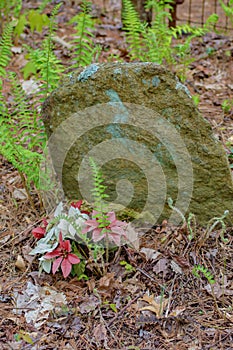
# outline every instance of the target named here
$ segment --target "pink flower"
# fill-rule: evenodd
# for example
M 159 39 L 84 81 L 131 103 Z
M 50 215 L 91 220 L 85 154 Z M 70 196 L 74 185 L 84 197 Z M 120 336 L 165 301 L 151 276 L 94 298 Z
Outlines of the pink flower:
M 72 264 L 77 264 L 81 261 L 80 260 L 77 256 L 71 253 L 71 248 L 70 241 L 68 240 L 64 240 L 64 242 L 62 238 L 62 234 L 60 231 L 59 238 L 59 246 L 53 251 L 45 254 L 44 257 L 46 259 L 58 258 L 53 262 L 52 271 L 52 273 L 55 274 L 61 264 L 61 268 L 64 278 L 66 278 L 70 273 L 72 268 Z
M 92 238 L 94 242 L 97 242 L 101 240 L 106 237 L 106 235 L 118 246 L 120 246 L 121 240 L 121 236 L 125 236 L 124 226 L 126 226 L 126 223 L 121 221 L 117 220 L 114 212 L 108 212 L 107 214 L 107 218 L 108 222 L 104 228 L 102 225 L 98 220 L 98 218 L 94 218 L 85 222 L 86 227 L 82 230 L 82 233 L 86 233 L 92 231 Z M 98 212 L 94 211 L 93 212 L 92 217 L 98 215 Z
M 48 224 L 48 223 L 45 218 L 42 219 L 44 227 L 38 227 L 33 229 L 32 232 L 33 236 L 38 239 L 40 239 L 44 237 L 46 232 L 46 228 Z

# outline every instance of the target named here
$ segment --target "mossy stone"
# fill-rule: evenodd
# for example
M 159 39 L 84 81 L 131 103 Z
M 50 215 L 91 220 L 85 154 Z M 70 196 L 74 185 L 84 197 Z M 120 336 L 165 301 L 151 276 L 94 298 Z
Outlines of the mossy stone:
M 129 180 L 134 189 L 131 200 L 127 205 L 128 209 L 140 213 L 147 202 L 148 193 L 154 202 L 150 205 L 156 213 L 156 221 L 160 222 L 171 215 L 171 211 L 166 202 L 170 196 L 173 200 L 174 204 L 183 214 L 191 212 L 195 214 L 199 223 L 205 225 L 212 218 L 222 216 L 225 210 L 229 210 L 228 220 L 232 223 L 233 211 L 233 185 L 231 172 L 225 152 L 221 144 L 214 135 L 210 125 L 202 116 L 194 104 L 188 89 L 169 71 L 157 64 L 144 62 L 145 63 L 116 63 L 94 64 L 86 68 L 81 68 L 64 78 L 60 85 L 48 98 L 44 104 L 42 114 L 47 133 L 50 138 L 59 128 L 63 130 L 57 141 L 53 141 L 51 153 L 55 170 L 62 182 L 64 192 L 69 199 L 77 199 L 81 197 L 80 184 L 85 186 L 85 176 L 78 177 L 81 163 L 86 155 L 105 141 L 107 149 L 105 153 L 111 153 L 118 143 L 125 142 L 126 158 L 122 157 L 122 152 L 106 161 L 102 168 L 108 187 L 111 202 L 115 200 L 117 196 L 115 186 L 117 182 Z M 145 158 L 145 164 L 151 161 L 150 157 L 146 160 L 148 150 L 156 159 L 155 163 L 156 174 L 162 173 L 158 178 L 156 188 L 149 188 L 148 177 L 155 182 L 152 172 L 148 168 L 146 176 L 135 160 L 134 153 L 134 144 L 139 158 Z M 60 157 L 59 147 L 69 147 L 63 163 Z M 184 153 L 183 163 L 187 159 L 187 169 L 182 165 L 179 158 Z M 174 135 L 181 139 L 174 146 L 173 153 Z M 124 203 L 124 185 L 120 197 Z M 68 123 L 69 127 L 63 127 L 63 123 Z M 69 138 L 74 140 L 71 146 Z M 187 157 L 187 153 L 190 157 L 190 163 Z M 111 118 L 106 114 L 112 113 Z M 166 127 L 168 132 L 166 141 Z M 192 182 L 192 189 L 188 188 Z M 104 113 L 101 117 L 101 108 Z M 95 120 L 92 114 L 96 113 Z M 86 182 L 87 187 L 92 185 Z M 73 133 L 77 135 L 76 140 Z M 105 121 L 101 124 L 101 119 Z M 187 152 L 183 150 L 184 146 Z

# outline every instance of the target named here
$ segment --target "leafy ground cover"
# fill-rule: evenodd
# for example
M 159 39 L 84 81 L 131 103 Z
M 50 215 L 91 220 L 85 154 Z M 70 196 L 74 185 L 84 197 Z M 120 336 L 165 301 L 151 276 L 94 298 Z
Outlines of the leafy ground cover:
M 222 242 L 220 228 L 216 228 L 207 235 L 205 229 L 192 224 L 192 239 L 187 239 L 190 233 L 185 225 L 178 227 L 170 227 L 165 221 L 145 232 L 142 227 L 137 229 L 138 239 L 133 247 L 122 247 L 117 259 L 112 261 L 108 267 L 108 273 L 98 278 L 89 273 L 89 279 L 78 281 L 77 277 L 64 279 L 61 273 L 52 274 L 38 273 L 38 262 L 29 253 L 37 242 L 31 232 L 33 228 L 41 225 L 44 214 L 37 191 L 31 193 L 34 204 L 34 209 L 28 200 L 19 173 L 1 155 L 0 160 L 0 173 L 1 177 L 0 198 L 1 221 L 0 226 L 0 302 L 1 306 L 0 335 L 0 345 L 2 349 L 178 349 L 232 349 L 233 337 L 232 333 L 233 315 L 232 305 L 233 283 L 232 253 L 232 227 L 227 227 L 224 237 L 228 239 L 228 243 Z M 198 95 L 200 109 L 205 118 L 209 120 L 215 133 L 222 142 L 229 156 L 233 145 L 232 108 L 225 105 L 232 99 L 233 53 L 232 32 L 227 35 L 212 33 L 204 36 L 203 40 L 196 40 L 192 45 L 192 54 L 195 59 L 187 73 L 186 83 L 193 95 Z M 103 3 L 95 0 L 93 8 L 94 14 L 98 20 L 97 28 L 94 32 L 94 42 L 105 48 L 98 59 L 101 63 L 108 61 L 112 55 L 126 61 L 130 60 L 124 34 L 120 29 L 120 20 L 117 7 L 113 10 L 114 2 L 103 11 Z M 62 7 L 58 15 L 58 29 L 55 44 L 55 52 L 66 67 L 70 61 L 69 43 L 72 38 L 72 28 L 66 24 L 77 13 L 78 5 L 67 1 L 66 6 Z M 18 74 L 23 79 L 21 69 L 24 65 L 25 56 L 20 51 L 21 43 L 19 39 L 14 48 L 10 69 Z M 27 41 L 36 48 L 43 39 L 43 34 L 35 32 L 33 38 L 30 31 L 26 31 Z M 37 8 L 37 2 L 26 2 L 22 5 L 26 8 Z M 46 10 L 49 14 L 53 7 L 48 5 Z

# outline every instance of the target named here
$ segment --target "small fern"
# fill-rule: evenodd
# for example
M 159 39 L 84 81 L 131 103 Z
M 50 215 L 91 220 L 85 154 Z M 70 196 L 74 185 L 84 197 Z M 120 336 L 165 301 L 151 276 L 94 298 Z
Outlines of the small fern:
M 95 55 L 99 50 L 99 47 L 94 45 L 93 38 L 94 36 L 92 32 L 94 28 L 94 22 L 90 14 L 91 9 L 91 5 L 88 1 L 84 0 L 81 6 L 82 12 L 72 18 L 69 23 L 76 23 L 75 29 L 76 29 L 75 39 L 71 42 L 75 44 L 75 50 L 74 54 L 76 63 L 73 66 L 74 68 L 82 66 L 86 66 L 92 63 Z
M 233 0 L 229 0 L 226 5 L 223 1 L 224 0 L 219 0 L 221 6 L 226 15 L 230 20 L 230 21 L 233 26 Z
M 22 0 L 0 0 L 0 11 L 5 17 L 6 21 L 9 21 L 10 16 L 11 17 L 15 17 L 16 19 L 19 15 L 22 7 Z
M 223 243 L 228 243 L 228 239 L 225 238 L 224 235 L 226 231 L 226 225 L 224 221 L 224 219 L 228 216 L 229 212 L 227 209 L 221 217 L 215 217 L 211 219 L 208 223 L 204 236 L 204 241 L 208 238 L 210 234 L 214 229 L 216 226 L 220 224 L 221 226 L 220 236 Z
M 168 0 L 165 4 L 163 1 L 148 0 L 146 6 L 148 10 L 152 9 L 154 17 L 151 27 L 148 28 L 146 35 L 144 35 L 144 43 L 146 46 L 147 57 L 146 58 L 147 60 L 151 58 L 151 61 L 161 64 L 165 58 L 167 63 L 174 63 L 174 59 L 172 55 L 171 45 L 172 43 L 172 36 L 170 30 L 167 23 L 171 18 L 169 11 L 172 7 L 171 6 L 172 1 Z
M 38 12 L 40 13 L 44 12 L 43 11 L 46 7 L 51 1 L 52 0 L 42 0 L 42 1 L 39 6 L 38 8 Z
M 173 201 L 171 197 L 170 196 L 167 200 L 167 201 L 169 208 L 176 212 L 181 218 L 183 222 L 183 225 L 186 225 L 186 219 L 182 212 L 176 207 L 173 205 Z
M 142 44 L 142 35 L 146 36 L 146 30 L 147 24 L 140 21 L 139 14 L 138 14 L 130 0 L 122 0 L 123 8 L 122 12 L 123 26 L 124 31 L 125 29 L 127 42 L 129 43 L 130 53 L 132 60 L 135 59 L 144 60 L 144 58 L 142 52 L 143 49 Z
M 107 187 L 103 185 L 103 181 L 104 181 L 101 171 L 92 158 L 90 158 L 90 165 L 92 169 L 93 177 L 93 188 L 91 191 L 93 195 L 94 201 L 94 208 L 97 212 L 102 213 L 106 212 L 106 208 L 104 204 L 105 200 L 109 197 L 105 192 Z
M 46 69 L 41 69 L 42 75 L 42 78 L 45 78 L 47 96 L 50 91 L 51 91 L 57 86 L 58 78 L 59 80 L 59 75 L 63 70 L 62 66 L 59 61 L 56 57 L 52 50 L 53 49 L 52 42 L 52 37 L 55 32 L 57 28 L 56 21 L 55 23 L 55 18 L 58 13 L 60 7 L 61 7 L 62 3 L 56 5 L 52 11 L 50 20 L 49 29 L 49 34 L 46 40 L 44 41 L 43 48 L 46 53 Z M 54 77 L 56 73 L 58 76 Z M 53 68 L 56 67 L 56 69 Z
M 7 24 L 3 32 L 2 39 L 1 37 L 0 44 L 0 78 L 6 76 L 6 72 L 5 68 L 6 68 L 10 60 L 11 56 L 12 39 L 12 35 L 14 27 L 12 23 L 8 23 L 10 24 Z M 2 80 L 0 80 L 0 89 L 2 85 Z
M 39 185 L 39 173 L 40 169 L 39 165 L 43 158 L 42 154 L 40 152 L 44 146 L 45 142 L 45 135 L 42 124 L 38 120 L 37 112 L 27 100 L 24 92 L 14 73 L 9 73 L 9 78 L 12 86 L 11 91 L 13 98 L 10 108 L 6 105 L 4 97 L 1 92 L 0 97 L 0 110 L 1 114 L 0 119 L 0 136 L 1 140 L 0 151 L 3 156 L 18 170 L 31 203 L 33 203 L 30 197 L 30 191 L 31 185 L 35 185 L 38 189 Z
M 53 51 L 52 38 L 56 29 L 56 25 L 55 18 L 61 5 L 61 3 L 55 6 L 51 14 L 50 22 L 49 27 L 49 33 L 47 37 L 43 40 L 42 44 L 42 48 L 34 50 L 27 46 L 25 46 L 28 51 L 28 57 L 29 61 L 23 69 L 24 77 L 26 79 L 32 74 L 36 75 L 38 79 L 42 81 L 41 89 L 45 91 L 45 95 L 43 100 L 47 97 L 48 93 L 56 88 L 62 72 L 64 70 L 61 62 L 56 56 Z
M 207 20 L 203 28 L 193 28 L 187 24 L 173 28 L 168 28 L 168 22 L 171 18 L 169 11 L 173 2 L 172 0 L 163 1 L 153 0 L 148 0 L 146 7 L 149 10 L 153 9 L 154 19 L 150 26 L 140 21 L 139 16 L 131 2 L 131 0 L 123 0 L 123 22 L 126 33 L 126 37 L 130 50 L 130 55 L 132 60 L 151 61 L 159 64 L 166 63 L 171 68 L 178 64 L 183 66 L 179 73 L 183 79 L 185 73 L 185 69 L 193 60 L 190 56 L 190 44 L 192 39 L 203 35 L 211 29 L 212 29 L 218 18 L 215 14 L 210 16 Z M 183 42 L 174 46 L 173 39 L 176 39 L 184 33 L 189 34 Z
M 192 268 L 192 272 L 197 278 L 201 278 L 201 277 L 198 272 L 198 271 L 202 272 L 202 273 L 207 280 L 208 280 L 209 284 L 214 284 L 215 282 L 213 275 L 210 273 L 208 269 L 203 266 L 199 265 L 195 265 L 193 269 Z

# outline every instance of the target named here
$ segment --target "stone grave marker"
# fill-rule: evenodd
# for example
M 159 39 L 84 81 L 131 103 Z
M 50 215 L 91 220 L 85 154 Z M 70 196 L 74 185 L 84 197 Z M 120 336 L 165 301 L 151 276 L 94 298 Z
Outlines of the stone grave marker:
M 117 208 L 127 207 L 128 212 L 145 214 L 153 222 L 160 222 L 165 218 L 175 223 L 181 221 L 179 211 L 183 214 L 194 213 L 199 223 L 204 225 L 212 218 L 222 216 L 225 210 L 229 211 L 228 220 L 232 223 L 233 201 L 233 184 L 231 172 L 224 149 L 212 131 L 210 124 L 203 118 L 195 106 L 188 89 L 170 72 L 163 67 L 153 63 L 109 63 L 105 64 L 93 64 L 85 68 L 81 68 L 67 76 L 44 103 L 42 114 L 49 140 L 49 148 L 55 171 L 62 185 L 65 195 L 70 199 L 80 199 L 81 196 L 90 201 L 90 192 L 92 181 L 89 157 L 92 157 L 101 168 L 108 187 L 109 201 L 115 203 Z M 176 210 L 171 210 L 167 203 L 168 198 L 172 198 Z

